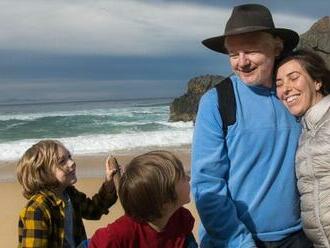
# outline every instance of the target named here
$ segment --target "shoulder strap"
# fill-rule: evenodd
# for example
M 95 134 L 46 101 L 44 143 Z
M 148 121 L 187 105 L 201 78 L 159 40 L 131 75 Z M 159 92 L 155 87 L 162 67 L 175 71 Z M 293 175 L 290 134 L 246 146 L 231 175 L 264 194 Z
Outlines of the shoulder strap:
M 232 83 L 230 77 L 225 78 L 225 79 L 215 86 L 217 91 L 218 97 L 218 103 L 220 115 L 223 122 L 223 130 L 226 137 L 227 134 L 228 127 L 236 122 L 236 103 L 235 96 Z

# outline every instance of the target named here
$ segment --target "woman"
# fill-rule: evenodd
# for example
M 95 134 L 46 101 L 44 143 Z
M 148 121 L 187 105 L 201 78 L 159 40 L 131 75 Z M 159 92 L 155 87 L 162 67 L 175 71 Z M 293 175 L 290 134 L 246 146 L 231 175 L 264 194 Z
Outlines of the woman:
M 303 127 L 296 156 L 296 173 L 298 181 L 298 189 L 300 193 L 302 218 L 304 231 L 308 237 L 312 240 L 315 247 L 330 247 L 330 97 L 329 93 L 330 89 L 330 71 L 321 57 L 311 51 L 303 50 L 298 50 L 293 52 L 279 62 L 276 73 L 276 84 L 277 94 L 279 98 L 292 114 L 300 119 Z

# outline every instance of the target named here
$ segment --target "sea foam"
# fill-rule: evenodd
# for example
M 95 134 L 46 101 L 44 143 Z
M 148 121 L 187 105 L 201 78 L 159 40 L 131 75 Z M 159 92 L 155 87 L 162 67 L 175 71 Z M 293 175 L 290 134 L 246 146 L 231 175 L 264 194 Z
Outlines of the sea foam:
M 101 135 L 90 135 L 73 137 L 63 138 L 53 138 L 60 141 L 75 155 L 91 154 L 104 152 L 109 153 L 119 151 L 132 151 L 130 150 L 152 147 L 162 148 L 170 146 L 175 146 L 190 145 L 192 141 L 192 123 L 185 123 L 185 130 L 174 130 L 154 131 L 130 133 L 111 134 Z M 23 154 L 30 146 L 39 141 L 39 139 L 29 139 L 25 140 L 22 140 L 5 143 L 0 144 L 0 150 L 2 151 L 0 155 L 0 160 L 15 160 L 22 156 Z
M 179 146 L 191 144 L 192 138 L 193 126 L 193 122 L 169 122 L 169 104 L 162 103 L 162 100 L 156 99 L 152 101 L 122 102 L 86 102 L 82 103 L 70 102 L 55 104 L 45 104 L 23 105 L 15 106 L 0 110 L 0 160 L 16 160 L 32 145 L 42 139 L 55 139 L 63 142 L 74 155 L 110 152 L 130 151 L 136 149 L 161 148 L 171 146 Z

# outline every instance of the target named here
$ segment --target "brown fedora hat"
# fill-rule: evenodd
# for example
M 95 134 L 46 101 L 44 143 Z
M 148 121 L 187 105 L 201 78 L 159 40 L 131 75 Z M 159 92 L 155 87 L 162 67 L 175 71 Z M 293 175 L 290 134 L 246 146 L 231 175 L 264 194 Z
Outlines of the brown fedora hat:
M 225 31 L 223 35 L 210 38 L 202 41 L 205 46 L 210 49 L 218 52 L 227 54 L 228 53 L 224 45 L 226 36 L 230 36 L 254 32 L 259 31 L 267 32 L 279 37 L 283 40 L 284 44 L 284 50 L 291 50 L 295 48 L 298 43 L 299 39 L 299 35 L 294 31 L 289 29 L 279 28 L 275 28 L 271 13 L 265 6 L 257 4 L 245 4 L 234 7 L 234 8 L 230 17 L 226 24 Z

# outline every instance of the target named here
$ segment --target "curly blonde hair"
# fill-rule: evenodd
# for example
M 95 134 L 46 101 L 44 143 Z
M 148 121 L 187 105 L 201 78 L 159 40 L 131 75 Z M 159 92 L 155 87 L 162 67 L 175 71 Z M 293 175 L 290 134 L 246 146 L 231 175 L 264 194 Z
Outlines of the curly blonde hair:
M 57 187 L 59 183 L 54 175 L 55 168 L 59 165 L 60 156 L 59 153 L 59 148 L 67 150 L 61 142 L 54 140 L 42 140 L 29 148 L 23 155 L 18 162 L 17 167 L 17 178 L 19 182 L 23 187 L 23 196 L 28 199 L 34 195 L 42 190 L 46 189 L 51 190 Z

